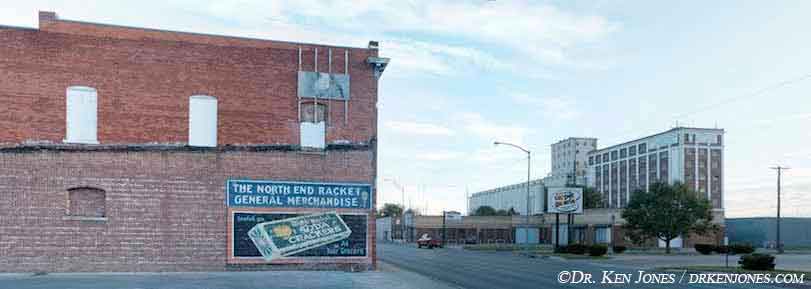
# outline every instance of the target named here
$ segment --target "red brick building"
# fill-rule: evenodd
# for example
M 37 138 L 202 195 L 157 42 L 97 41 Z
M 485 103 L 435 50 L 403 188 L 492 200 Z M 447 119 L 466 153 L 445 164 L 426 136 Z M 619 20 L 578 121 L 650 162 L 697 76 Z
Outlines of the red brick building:
M 40 12 L 39 29 L 0 26 L 0 259 L 0 272 L 67 271 L 159 271 L 309 268 L 369 269 L 375 265 L 374 221 L 376 164 L 377 82 L 388 60 L 377 56 L 377 43 L 371 42 L 368 48 L 339 47 L 124 27 L 58 19 L 53 12 Z M 313 251 L 269 262 L 255 256 L 240 259 L 234 248 L 240 237 L 233 234 L 235 211 L 269 215 L 280 213 L 291 215 L 329 211 L 355 216 L 352 250 L 334 245 L 336 250 Z M 368 205 L 353 208 L 271 207 L 257 208 L 228 206 L 225 183 L 232 179 L 327 184 L 360 184 L 369 186 Z

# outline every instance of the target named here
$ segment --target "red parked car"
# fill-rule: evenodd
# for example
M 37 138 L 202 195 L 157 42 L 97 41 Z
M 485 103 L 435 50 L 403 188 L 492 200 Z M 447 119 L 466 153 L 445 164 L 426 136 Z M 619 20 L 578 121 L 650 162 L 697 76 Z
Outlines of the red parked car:
M 417 244 L 418 248 L 422 248 L 424 247 L 430 249 L 437 248 L 442 248 L 443 246 L 441 240 L 436 238 L 431 238 L 428 234 L 424 234 L 417 240 Z

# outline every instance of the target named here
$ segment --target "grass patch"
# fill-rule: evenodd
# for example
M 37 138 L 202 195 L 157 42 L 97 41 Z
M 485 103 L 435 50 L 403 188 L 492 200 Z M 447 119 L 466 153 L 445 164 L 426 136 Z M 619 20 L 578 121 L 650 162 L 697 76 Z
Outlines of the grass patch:
M 637 255 L 699 255 L 696 251 L 683 248 L 671 248 L 671 253 L 667 254 L 665 248 L 652 247 L 648 248 L 642 247 L 631 247 L 621 254 Z
M 474 245 L 465 245 L 462 247 L 466 250 L 483 251 L 518 251 L 527 250 L 527 246 L 522 245 L 518 244 L 478 244 Z M 551 246 L 547 245 L 530 245 L 528 249 L 533 252 L 538 251 L 547 251 L 551 252 Z
M 562 257 L 560 258 L 569 259 L 610 259 L 610 257 L 606 256 L 607 255 L 597 256 L 591 256 L 587 254 L 586 255 L 582 255 L 570 254 L 560 253 L 562 254 L 550 254 L 553 256 Z
M 732 266 L 728 267 L 722 266 L 716 266 L 696 265 L 694 266 L 687 266 L 665 267 L 659 267 L 655 269 L 660 270 L 667 271 L 674 270 L 681 271 L 686 270 L 692 272 L 718 272 L 741 273 L 786 273 L 807 274 L 811 274 L 811 271 L 786 270 L 778 269 L 773 270 L 769 271 L 753 270 L 749 270 L 743 269 L 738 266 Z
M 787 246 L 785 247 L 784 248 L 784 254 L 811 254 L 811 248 L 809 248 L 805 246 L 795 246 L 791 247 Z M 776 254 L 778 250 L 774 249 L 771 249 L 757 248 L 755 253 L 761 253 Z
M 611 259 L 611 257 L 605 255 L 601 256 L 591 256 L 587 254 L 583 255 L 563 253 L 550 253 L 546 252 L 548 253 L 535 253 L 540 257 L 544 257 L 542 256 L 551 257 L 549 256 L 555 257 L 559 257 L 564 259 L 577 260 L 587 259 L 592 260 L 600 260 Z

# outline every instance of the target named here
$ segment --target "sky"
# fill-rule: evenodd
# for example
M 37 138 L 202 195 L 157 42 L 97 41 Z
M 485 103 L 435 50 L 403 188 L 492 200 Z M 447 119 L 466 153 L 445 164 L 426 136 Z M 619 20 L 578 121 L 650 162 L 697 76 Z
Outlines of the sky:
M 372 40 L 380 41 L 380 55 L 392 59 L 379 83 L 379 139 L 378 204 L 401 202 L 424 213 L 437 214 L 444 210 L 466 211 L 466 194 L 527 180 L 525 154 L 508 146 L 493 147 L 493 141 L 513 142 L 532 150 L 532 179 L 545 177 L 550 171 L 550 144 L 571 136 L 597 138 L 600 148 L 671 129 L 674 125 L 725 128 L 725 205 L 727 217 L 772 216 L 776 214 L 776 172 L 768 168 L 775 165 L 790 166 L 783 179 L 783 216 L 811 217 L 811 48 L 809 33 L 811 1 L 588 1 L 315 1 L 277 1 L 255 0 L 221 1 L 190 0 L 92 1 L 4 1 L 0 6 L 0 25 L 37 27 L 37 11 L 55 11 L 60 18 L 140 27 L 360 47 Z

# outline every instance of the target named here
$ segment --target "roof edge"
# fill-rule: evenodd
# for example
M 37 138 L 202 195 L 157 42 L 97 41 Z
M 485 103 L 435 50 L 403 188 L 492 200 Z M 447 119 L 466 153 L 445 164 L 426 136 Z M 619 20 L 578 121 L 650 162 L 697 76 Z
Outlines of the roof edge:
M 105 28 L 114 28 L 138 30 L 157 33 L 169 33 L 203 37 L 211 37 L 215 38 L 272 43 L 284 44 L 294 46 L 303 46 L 322 47 L 346 49 L 369 50 L 377 50 L 377 46 L 373 47 L 360 47 L 352 46 L 332 45 L 303 42 L 299 42 L 271 39 L 267 39 L 251 37 L 226 35 L 195 32 L 171 30 L 155 28 L 139 27 L 113 24 L 58 18 L 55 12 L 41 11 L 39 13 L 40 17 L 39 30 L 49 32 L 94 36 L 95 35 L 78 31 L 67 32 L 56 29 L 52 30 L 48 28 L 48 22 L 60 23 L 60 22 L 94 26 Z M 203 42 L 183 40 L 184 42 L 208 44 Z M 168 40 L 162 38 L 148 37 L 143 38 L 162 40 Z M 119 39 L 129 39 L 124 36 Z M 377 43 L 377 41 L 370 41 L 370 43 Z

